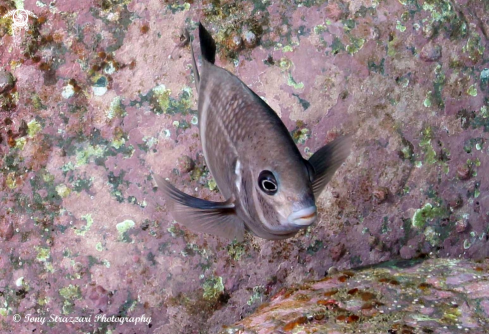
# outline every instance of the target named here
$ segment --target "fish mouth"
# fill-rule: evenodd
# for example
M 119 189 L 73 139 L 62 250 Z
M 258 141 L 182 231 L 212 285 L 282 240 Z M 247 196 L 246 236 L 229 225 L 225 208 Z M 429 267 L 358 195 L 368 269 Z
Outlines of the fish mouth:
M 316 220 L 317 214 L 317 209 L 315 205 L 314 205 L 307 208 L 294 212 L 288 216 L 288 219 L 289 223 L 296 225 L 303 226 L 307 226 L 311 224 Z

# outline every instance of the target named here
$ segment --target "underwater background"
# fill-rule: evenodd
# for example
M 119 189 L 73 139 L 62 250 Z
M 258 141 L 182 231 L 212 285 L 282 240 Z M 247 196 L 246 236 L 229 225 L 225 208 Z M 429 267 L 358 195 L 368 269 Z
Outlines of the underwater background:
M 5 333 L 466 333 L 489 333 L 489 236 L 489 0 L 257 0 L 243 1 L 209 0 L 198 1 L 130 0 L 0 0 L 0 188 L 0 332 Z M 247 235 L 243 243 L 191 232 L 172 220 L 159 193 L 153 189 L 152 172 L 168 177 L 180 190 L 207 200 L 223 200 L 204 162 L 198 131 L 196 94 L 189 46 L 177 47 L 182 41 L 182 27 L 188 27 L 193 37 L 200 19 L 217 41 L 217 64 L 238 76 L 279 114 L 305 158 L 342 133 L 354 133 L 352 152 L 317 201 L 319 217 L 313 226 L 284 241 L 269 241 Z M 119 317 L 149 317 L 149 322 L 94 321 L 97 314 Z M 53 315 L 73 320 L 41 322 L 40 318 Z M 76 323 L 71 317 L 91 317 L 90 321 Z

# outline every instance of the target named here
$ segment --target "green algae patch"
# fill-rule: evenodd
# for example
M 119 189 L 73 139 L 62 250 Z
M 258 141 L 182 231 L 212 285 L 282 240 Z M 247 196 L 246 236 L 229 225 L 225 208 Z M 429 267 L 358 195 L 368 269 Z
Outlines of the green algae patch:
M 434 69 L 434 73 L 433 90 L 429 91 L 424 102 L 424 107 L 433 107 L 431 106 L 437 107 L 441 109 L 444 108 L 444 104 L 442 92 L 446 81 L 446 77 L 442 67 L 439 63 Z
M 203 285 L 203 297 L 204 299 L 214 301 L 218 299 L 221 294 L 224 290 L 223 280 L 222 277 L 218 276 L 214 276 L 205 281 Z
M 288 85 L 295 88 L 296 89 L 302 89 L 304 86 L 305 85 L 301 82 L 297 83 L 294 79 L 290 73 L 288 75 L 287 85 Z
M 326 31 L 327 31 L 327 27 L 321 24 L 314 27 L 314 33 L 317 35 L 319 35 Z
M 398 36 L 393 36 L 392 40 L 389 40 L 387 44 L 387 55 L 390 57 L 395 57 L 396 55 L 396 49 L 399 44 L 399 39 L 396 37 Z
M 214 178 L 213 178 L 208 181 L 207 185 L 209 189 L 209 190 L 213 191 L 217 189 L 217 184 Z
M 90 160 L 92 158 L 99 158 L 104 156 L 104 150 L 101 146 L 97 145 L 94 146 L 90 145 L 84 150 L 80 151 L 76 153 L 76 165 L 74 166 L 78 167 L 87 164 Z
M 437 166 L 441 167 L 444 173 L 448 174 L 449 170 L 449 166 L 447 162 L 449 155 L 450 157 L 450 153 L 447 148 L 442 148 L 441 158 L 438 156 L 432 145 L 433 133 L 433 129 L 430 127 L 426 127 L 422 133 L 422 137 L 420 141 L 419 145 L 422 150 L 424 154 L 424 164 L 433 165 L 437 164 Z M 423 164 L 418 160 L 419 165 L 416 165 L 419 169 Z
M 335 55 L 339 53 L 340 51 L 344 51 L 345 50 L 345 46 L 344 45 L 339 38 L 335 36 L 332 43 L 330 47 L 331 47 L 332 50 L 331 51 L 333 55 Z
M 349 36 L 350 40 L 350 44 L 346 46 L 346 51 L 351 55 L 355 54 L 356 53 L 363 47 L 365 43 L 365 39 L 361 38 L 357 38 L 353 36 Z
M 81 217 L 81 218 L 85 220 L 86 221 L 86 225 L 81 227 L 81 228 L 74 231 L 76 235 L 85 236 L 86 232 L 89 231 L 89 230 L 93 223 L 93 220 L 91 214 L 87 214 Z
M 127 233 L 127 232 L 135 227 L 135 222 L 132 220 L 127 219 L 121 222 L 116 225 L 116 229 L 118 230 L 119 234 L 119 240 L 124 242 L 128 242 L 132 241 L 129 237 Z
M 116 149 L 118 149 L 122 147 L 123 145 L 124 147 L 125 142 L 126 142 L 124 138 L 119 138 L 121 139 L 115 139 L 111 144 L 111 146 L 115 148 Z
M 53 182 L 55 177 L 50 173 L 46 171 L 43 171 L 42 176 L 42 178 L 44 182 L 49 183 Z
M 428 19 L 428 23 L 423 21 L 425 25 L 424 29 L 433 30 L 444 31 L 451 39 L 462 38 L 467 35 L 468 28 L 466 20 L 463 16 L 459 14 L 455 7 L 451 3 L 450 1 L 444 0 L 425 0 L 422 6 L 422 9 L 431 13 L 431 20 Z
M 428 91 L 426 95 L 426 97 L 423 103 L 424 106 L 428 108 L 432 106 L 432 91 Z
M 74 300 L 77 299 L 81 299 L 82 295 L 79 286 L 70 284 L 69 286 L 60 289 L 59 292 L 60 296 L 65 299 L 64 300 L 62 310 L 63 315 L 64 314 L 69 314 L 73 311 L 74 307 Z
M 441 322 L 450 324 L 451 325 L 457 325 L 461 319 L 462 313 L 460 309 L 458 308 L 450 307 L 451 305 L 447 304 L 449 305 L 443 305 L 442 307 L 443 311 L 443 315 L 441 319 Z
M 430 127 L 426 127 L 423 132 L 423 136 L 419 144 L 419 145 L 422 149 L 424 153 L 424 159 L 425 163 L 429 164 L 433 164 L 437 161 L 436 157 L 436 153 L 433 148 L 431 144 L 431 140 L 433 135 L 432 130 Z
M 36 120 L 32 120 L 28 123 L 27 124 L 28 128 L 27 131 L 29 138 L 31 138 L 33 137 L 42 130 L 42 127 L 40 123 L 39 124 Z
M 175 3 L 170 4 L 166 7 L 174 14 L 178 12 L 191 10 L 190 9 L 190 3 L 184 2 L 183 4 Z
M 138 145 L 143 151 L 148 152 L 148 150 L 157 145 L 159 141 L 157 138 L 145 136 L 142 139 L 144 143 L 143 145 Z
M 244 244 L 235 240 L 233 240 L 227 247 L 227 251 L 229 255 L 233 260 L 238 261 L 242 258 L 241 257 L 245 254 L 245 248 Z
M 60 296 L 64 298 L 66 300 L 71 300 L 80 299 L 81 297 L 81 291 L 79 287 L 80 286 L 70 284 L 69 286 L 62 288 L 59 291 Z
M 152 111 L 156 114 L 167 114 L 172 115 L 180 113 L 185 115 L 190 112 L 190 109 L 193 104 L 192 93 L 192 89 L 187 86 L 183 87 L 177 98 L 171 97 L 171 90 L 167 89 L 165 85 L 162 84 L 155 87 L 145 95 L 141 97 L 139 101 L 131 101 L 130 106 L 140 106 L 144 102 L 149 102 L 152 107 Z
M 16 179 L 15 174 L 15 172 L 10 172 L 9 174 L 8 172 L 6 179 L 6 183 L 7 187 L 13 190 L 14 189 L 17 187 Z
M 430 226 L 428 226 L 424 231 L 423 235 L 424 234 L 426 238 L 426 239 L 430 244 L 432 247 L 436 247 L 440 242 L 440 235 Z
M 427 222 L 429 222 L 437 218 L 441 218 L 447 216 L 447 210 L 441 207 L 434 207 L 431 203 L 426 203 L 423 207 L 417 210 L 414 214 L 412 219 L 412 223 L 413 227 L 418 228 L 424 228 Z
M 36 259 L 42 262 L 46 262 L 50 257 L 50 249 L 48 248 L 40 247 L 36 247 L 36 249 L 38 253 L 36 257 Z
M 36 110 L 40 110 L 42 109 L 46 110 L 48 108 L 44 105 L 43 105 L 42 101 L 38 94 L 34 93 L 31 97 L 32 105 Z
M 289 52 L 293 52 L 293 50 L 294 50 L 292 45 L 287 45 L 283 47 L 282 50 L 283 53 Z
M 108 119 L 112 120 L 113 119 L 117 117 L 122 117 L 126 116 L 126 114 L 124 106 L 123 106 L 121 97 L 117 96 L 111 101 L 111 102 L 110 106 L 106 113 Z
M 470 120 L 470 125 L 474 128 L 478 128 L 482 127 L 484 130 L 484 132 L 489 132 L 489 108 L 486 106 L 482 106 L 480 110 L 480 112 L 476 113 L 474 118 Z M 467 117 L 462 114 L 462 119 L 465 123 L 467 121 Z M 463 113 L 466 110 L 462 110 Z
M 51 262 L 44 262 L 44 266 L 47 272 L 52 273 L 54 273 L 55 270 L 54 267 Z
M 69 196 L 71 194 L 72 190 L 64 184 L 59 184 L 59 185 L 55 187 L 56 191 L 61 198 L 65 198 Z
M 413 154 L 412 149 L 408 146 L 403 146 L 401 150 L 402 156 L 403 154 L 403 159 L 408 160 L 412 160 L 413 156 Z
M 482 117 L 483 118 L 489 118 L 489 108 L 486 106 L 482 106 L 480 110 L 480 114 Z
M 303 129 L 297 129 L 293 130 L 291 135 L 295 143 L 302 144 L 304 144 L 310 137 L 309 129 L 305 128 L 301 128 Z
M 285 71 L 292 67 L 293 64 L 291 60 L 285 57 L 282 57 L 278 63 L 281 70 Z
M 11 36 L 13 35 L 13 28 L 12 30 L 13 23 L 13 19 L 12 15 L 3 15 L 5 16 L 0 16 L 0 25 L 1 27 L 5 27 L 6 33 L 7 34 Z
M 116 227 L 119 233 L 121 234 L 125 233 L 129 230 L 133 228 L 135 226 L 135 222 L 131 220 L 126 220 L 122 222 L 117 224 Z
M 16 9 L 24 9 L 24 0 L 14 0 L 15 5 Z
M 40 306 L 44 306 L 48 304 L 50 302 L 50 298 L 48 297 L 43 297 L 45 298 L 40 298 L 37 300 L 37 304 Z
M 477 96 L 478 93 L 477 90 L 476 84 L 471 85 L 467 90 L 467 94 L 470 96 L 474 96 L 473 97 Z
M 22 138 L 16 138 L 15 141 L 15 148 L 21 150 L 23 150 L 25 146 L 26 142 L 26 138 L 24 137 L 20 137 Z
M 103 246 L 101 242 L 98 242 L 95 247 L 97 251 L 102 252 L 103 250 Z
M 153 88 L 153 93 L 156 100 L 156 101 L 163 112 L 164 112 L 169 108 L 170 104 L 170 100 L 171 90 L 167 89 L 165 85 L 162 84 Z
M 470 59 L 475 62 L 479 61 L 482 56 L 483 56 L 485 49 L 484 45 L 483 45 L 481 37 L 478 33 L 474 32 L 473 31 L 467 41 L 466 45 L 462 48 L 463 52 L 468 54 Z
M 265 291 L 264 287 L 262 286 L 254 286 L 252 290 L 252 294 L 246 304 L 251 306 L 251 305 L 258 301 L 262 302 L 263 295 Z
M 405 26 L 398 20 L 396 25 L 396 29 L 400 31 L 400 32 L 404 32 L 406 30 L 406 26 Z

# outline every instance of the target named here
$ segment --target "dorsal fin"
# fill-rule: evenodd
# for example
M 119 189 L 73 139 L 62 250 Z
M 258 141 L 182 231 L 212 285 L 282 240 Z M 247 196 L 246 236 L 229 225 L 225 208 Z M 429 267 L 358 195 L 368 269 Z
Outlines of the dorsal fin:
M 199 37 L 201 49 L 202 57 L 207 61 L 213 64 L 215 63 L 216 47 L 215 41 L 209 33 L 200 22 L 199 24 Z
M 200 81 L 200 75 L 198 70 L 194 52 L 191 37 L 190 39 L 190 34 L 188 30 L 189 29 L 185 29 L 185 36 L 190 42 L 191 51 L 192 57 L 192 66 L 195 78 L 195 81 L 197 92 L 199 91 Z

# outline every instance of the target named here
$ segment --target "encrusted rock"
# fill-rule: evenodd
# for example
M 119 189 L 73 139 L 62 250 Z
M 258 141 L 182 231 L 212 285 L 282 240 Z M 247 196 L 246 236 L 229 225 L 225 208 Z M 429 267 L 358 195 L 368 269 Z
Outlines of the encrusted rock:
M 379 28 L 374 26 L 375 27 L 371 27 L 371 31 L 370 31 L 372 39 L 377 40 L 380 38 L 380 30 Z
M 250 30 L 245 30 L 242 34 L 242 39 L 246 48 L 252 48 L 256 46 L 257 44 L 257 36 Z
M 338 273 L 339 272 L 337 268 L 333 266 L 329 268 L 327 272 L 329 276 L 330 275 L 334 275 Z
M 447 202 L 450 208 L 452 209 L 456 209 L 460 208 L 463 204 L 463 200 L 460 194 L 456 193 L 452 193 L 448 196 L 447 201 Z
M 10 72 L 6 71 L 0 71 L 0 94 L 7 92 L 13 88 L 15 83 L 15 80 L 13 76 Z
M 96 285 L 92 283 L 93 284 L 90 284 L 87 291 L 88 299 L 91 301 L 94 308 L 100 310 L 104 311 L 106 310 L 109 303 L 109 292 L 101 286 L 100 285 Z
M 459 167 L 458 166 L 457 172 L 458 178 L 461 180 L 468 180 L 471 176 L 471 172 L 470 167 L 466 166 L 467 165 L 463 165 Z
M 462 220 L 458 220 L 455 224 L 455 228 L 458 233 L 462 233 L 466 231 L 468 227 L 468 222 L 464 219 L 460 219 Z
M 331 257 L 333 261 L 338 261 L 345 253 L 345 245 L 342 243 L 338 243 L 331 248 L 330 253 Z
M 195 165 L 194 161 L 188 156 L 186 155 L 183 156 L 178 158 L 178 168 L 181 174 L 182 173 L 188 173 L 194 169 Z
M 427 62 L 432 62 L 436 61 L 440 59 L 442 54 L 442 50 L 441 46 L 433 43 L 434 42 L 428 42 L 421 50 L 420 55 L 420 59 Z
M 326 17 L 335 21 L 337 21 L 342 20 L 347 18 L 350 12 L 349 10 L 348 3 L 346 3 L 342 1 L 330 1 L 326 7 Z
M 242 37 L 235 33 L 232 33 L 228 38 L 226 43 L 229 50 L 233 52 L 236 52 L 242 49 L 243 47 L 243 42 Z
M 465 260 L 453 259 L 430 259 L 417 264 L 405 260 L 394 263 L 386 263 L 380 266 L 360 270 L 334 273 L 320 280 L 295 285 L 293 289 L 285 289 L 258 308 L 256 312 L 239 322 L 222 330 L 220 333 L 260 333 L 264 334 L 281 333 L 422 333 L 426 332 L 459 334 L 466 333 L 482 333 L 487 326 L 486 322 L 478 320 L 489 315 L 489 300 L 487 290 L 488 262 L 477 263 Z M 444 321 L 448 314 L 456 314 L 456 320 L 452 323 Z M 422 317 L 430 317 L 430 322 L 418 321 Z M 410 258 L 412 254 L 406 252 L 403 257 Z
M 14 229 L 12 221 L 11 221 L 4 218 L 0 222 L 0 238 L 6 241 L 10 240 L 13 237 L 14 233 Z
M 416 256 L 416 251 L 413 247 L 409 245 L 404 245 L 400 250 L 400 254 L 401 258 L 406 259 L 410 259 Z
M 384 187 L 379 187 L 373 190 L 373 194 L 377 202 L 380 203 L 384 202 L 387 198 L 389 194 L 389 192 L 388 188 Z

